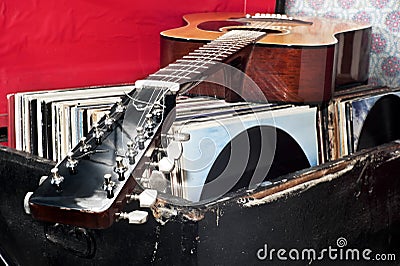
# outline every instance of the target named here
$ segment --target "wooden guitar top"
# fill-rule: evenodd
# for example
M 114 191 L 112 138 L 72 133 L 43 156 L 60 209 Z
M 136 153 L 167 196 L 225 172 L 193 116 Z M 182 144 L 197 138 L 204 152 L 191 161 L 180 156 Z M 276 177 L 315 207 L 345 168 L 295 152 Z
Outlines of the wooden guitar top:
M 282 33 L 274 34 L 269 34 L 257 42 L 259 44 L 266 44 L 292 46 L 318 46 L 336 44 L 337 40 L 333 35 L 340 33 L 359 30 L 369 28 L 371 25 L 328 18 L 305 17 L 293 19 L 282 19 L 280 20 L 268 18 L 264 18 L 255 20 L 251 19 L 246 19 L 244 15 L 240 13 L 198 13 L 186 15 L 182 18 L 186 21 L 187 25 L 182 27 L 164 31 L 161 34 L 162 37 L 166 37 L 179 39 L 204 41 L 216 39 L 224 33 L 223 31 L 216 31 L 200 29 L 199 25 L 204 22 L 209 21 L 216 22 L 221 21 L 231 21 L 235 22 L 239 21 L 244 22 L 246 21 L 252 25 L 235 26 L 231 27 L 238 29 L 251 27 L 255 23 L 262 23 L 260 27 L 282 31 Z M 299 22 L 299 21 L 312 22 L 308 24 Z

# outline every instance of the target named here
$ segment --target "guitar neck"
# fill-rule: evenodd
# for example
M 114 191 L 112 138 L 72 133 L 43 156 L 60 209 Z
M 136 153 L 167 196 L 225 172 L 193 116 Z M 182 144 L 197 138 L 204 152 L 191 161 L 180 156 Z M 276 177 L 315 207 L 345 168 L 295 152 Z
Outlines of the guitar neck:
M 166 84 L 171 83 L 179 84 L 180 88 L 178 93 L 184 93 L 191 87 L 190 84 L 197 81 L 201 81 L 210 74 L 215 72 L 218 67 L 218 63 L 223 63 L 249 45 L 255 42 L 267 34 L 262 31 L 233 30 L 224 34 L 218 38 L 208 43 L 193 51 L 158 71 L 148 76 L 143 84 L 155 84 L 154 81 L 162 86 L 163 82 Z M 143 83 L 141 80 L 139 83 Z

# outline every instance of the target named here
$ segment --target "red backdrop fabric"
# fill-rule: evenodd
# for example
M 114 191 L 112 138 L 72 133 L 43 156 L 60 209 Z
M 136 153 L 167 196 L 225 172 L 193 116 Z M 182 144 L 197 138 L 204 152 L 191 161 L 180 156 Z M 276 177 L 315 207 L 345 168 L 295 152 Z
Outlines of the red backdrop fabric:
M 130 83 L 155 71 L 159 65 L 159 32 L 169 28 L 177 27 L 183 24 L 181 16 L 188 13 L 224 11 L 244 12 L 245 0 L 162 0 L 144 1 L 122 0 L 29 0 L 23 1 L 1 0 L 0 8 L 0 114 L 6 113 L 6 95 L 12 92 L 111 84 Z M 275 0 L 246 0 L 247 12 L 275 12 Z

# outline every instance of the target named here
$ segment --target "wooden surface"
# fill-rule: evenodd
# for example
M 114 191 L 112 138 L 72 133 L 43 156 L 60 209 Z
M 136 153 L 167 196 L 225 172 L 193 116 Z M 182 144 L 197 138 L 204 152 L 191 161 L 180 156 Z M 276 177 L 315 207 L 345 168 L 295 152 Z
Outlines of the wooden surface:
M 275 29 L 275 27 L 284 27 L 283 34 L 272 34 L 260 39 L 257 43 L 262 44 L 292 46 L 316 46 L 337 44 L 337 39 L 333 36 L 336 34 L 350 31 L 354 31 L 366 29 L 370 27 L 368 24 L 364 24 L 347 21 L 324 18 L 312 17 L 299 18 L 295 18 L 307 22 L 312 22 L 312 25 L 306 25 L 288 20 L 282 20 L 282 22 L 270 22 L 266 18 L 261 27 L 269 29 Z M 186 15 L 182 18 L 187 22 L 186 26 L 161 32 L 161 36 L 195 41 L 204 41 L 216 39 L 223 34 L 223 31 L 219 32 L 213 31 L 199 30 L 198 25 L 205 21 L 225 21 L 234 18 L 240 18 L 244 15 L 240 13 L 199 13 Z M 260 25 L 258 20 L 252 21 L 250 25 L 240 26 L 233 27 L 236 29 L 247 28 L 252 25 Z
M 269 34 L 258 41 L 249 57 L 245 71 L 258 85 L 264 93 L 268 101 L 273 102 L 318 103 L 329 101 L 335 87 L 351 84 L 365 83 L 368 78 L 370 39 L 371 30 L 369 26 L 361 24 L 318 18 L 301 18 L 305 21 L 312 21 L 313 25 L 291 24 L 290 31 L 287 23 L 273 23 L 274 27 L 285 27 L 286 34 Z M 205 21 L 224 21 L 228 18 L 241 16 L 236 13 L 227 14 L 208 13 L 189 15 L 184 17 L 188 24 L 184 27 L 161 32 L 161 66 L 165 66 L 213 39 L 219 37 L 223 32 L 201 30 L 197 28 L 198 24 Z M 248 98 L 252 97 L 245 93 L 251 93 L 244 89 L 242 93 Z

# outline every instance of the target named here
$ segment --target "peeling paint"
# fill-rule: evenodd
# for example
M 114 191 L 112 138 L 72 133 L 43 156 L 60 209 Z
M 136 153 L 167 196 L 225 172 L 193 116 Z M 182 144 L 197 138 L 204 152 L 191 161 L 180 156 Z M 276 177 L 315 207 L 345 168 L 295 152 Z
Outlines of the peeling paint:
M 297 192 L 301 191 L 305 191 L 321 183 L 329 182 L 341 176 L 350 171 L 354 168 L 355 163 L 353 162 L 343 169 L 334 173 L 329 174 L 320 178 L 308 181 L 294 186 L 284 190 L 280 191 L 259 199 L 254 198 L 250 198 L 250 201 L 242 205 L 245 207 L 251 207 L 269 203 L 285 197 L 291 196 Z
M 153 264 L 155 261 L 157 252 L 159 243 L 160 232 L 160 228 L 161 227 L 157 226 L 155 232 L 156 236 L 156 240 L 155 242 L 152 256 L 151 261 Z
M 220 209 L 221 208 L 217 207 L 216 212 L 216 225 L 218 228 L 219 225 L 220 213 Z
M 400 151 L 398 150 L 395 151 L 391 153 L 390 152 L 390 157 L 385 161 L 388 162 L 389 162 L 400 158 Z
M 387 147 L 383 147 L 382 150 L 377 149 L 373 154 L 367 150 L 354 156 L 346 157 L 315 168 L 305 169 L 302 171 L 292 174 L 290 178 L 282 179 L 265 187 L 261 185 L 256 189 L 238 192 L 236 195 L 224 197 L 216 201 L 196 207 L 180 206 L 175 203 L 169 203 L 164 200 L 158 200 L 156 205 L 152 208 L 154 217 L 162 226 L 172 219 L 182 219 L 197 222 L 203 219 L 207 212 L 215 213 L 215 221 L 217 226 L 220 226 L 223 208 L 233 202 L 243 207 L 251 207 L 266 204 L 280 199 L 289 197 L 314 187 L 322 183 L 326 183 L 345 175 L 350 172 L 355 168 L 362 170 L 360 174 L 362 176 L 369 167 L 377 167 L 381 164 L 395 160 L 400 158 L 400 152 L 399 147 L 392 146 L 388 152 Z

